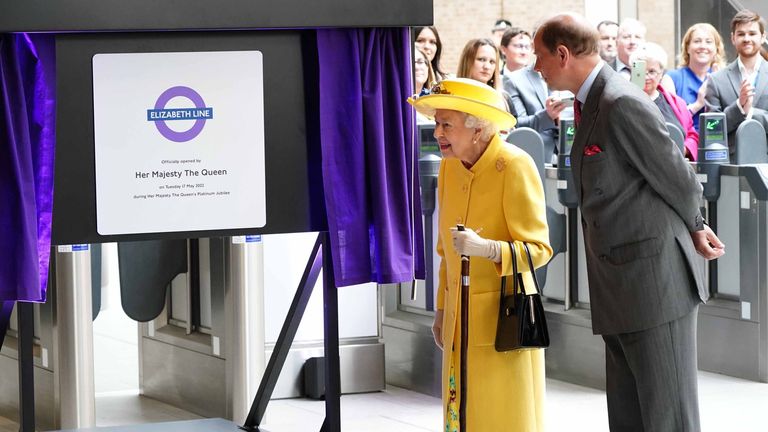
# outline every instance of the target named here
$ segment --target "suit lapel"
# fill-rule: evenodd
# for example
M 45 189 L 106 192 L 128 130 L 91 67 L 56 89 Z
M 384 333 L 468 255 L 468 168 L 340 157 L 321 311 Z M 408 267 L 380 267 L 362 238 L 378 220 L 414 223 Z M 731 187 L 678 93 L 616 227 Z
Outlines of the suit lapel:
M 600 106 L 600 97 L 611 74 L 616 73 L 607 66 L 603 66 L 595 79 L 584 103 L 582 108 L 580 124 L 576 132 L 574 139 L 574 143 L 571 150 L 571 164 L 573 171 L 573 176 L 577 193 L 581 199 L 581 165 L 583 158 L 584 149 L 593 130 Z
M 526 75 L 528 80 L 536 94 L 542 107 L 546 107 L 545 106 L 547 95 L 543 84 L 543 80 L 541 80 L 539 75 L 536 71 L 531 68 L 527 68 L 527 73 Z
M 766 96 L 766 91 L 768 88 L 768 61 L 762 60 L 760 68 L 758 74 L 758 85 L 756 91 L 756 96 L 754 101 L 754 105 L 757 106 L 759 101 L 762 97 Z
M 739 70 L 738 63 L 737 61 L 733 61 L 728 67 L 728 71 L 727 75 L 733 87 L 733 89 L 738 98 L 739 93 L 740 95 L 741 81 L 741 74 Z

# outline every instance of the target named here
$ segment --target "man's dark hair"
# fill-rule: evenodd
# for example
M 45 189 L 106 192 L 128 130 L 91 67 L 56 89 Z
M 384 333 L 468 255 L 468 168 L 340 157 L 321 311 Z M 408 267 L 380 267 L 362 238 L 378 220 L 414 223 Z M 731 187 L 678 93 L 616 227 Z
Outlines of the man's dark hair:
M 550 19 L 537 29 L 536 33 L 541 33 L 541 40 L 546 48 L 550 53 L 554 53 L 558 45 L 566 46 L 574 56 L 591 55 L 598 53 L 599 45 L 599 34 L 595 28 L 583 24 L 577 21 L 573 21 L 565 19 Z
M 763 19 L 756 13 L 752 11 L 744 9 L 738 12 L 733 18 L 730 23 L 731 33 L 735 32 L 737 26 L 754 22 L 757 22 L 761 33 L 764 33 L 765 29 L 765 23 Z
M 501 46 L 506 47 L 511 41 L 515 37 L 522 34 L 528 36 L 530 39 L 531 37 L 530 33 L 520 28 L 516 27 L 511 27 L 505 31 L 501 39 Z
M 496 20 L 492 29 L 492 31 L 503 30 L 512 27 L 512 23 L 508 20 L 504 19 L 499 19 L 497 20 Z
M 600 27 L 612 25 L 613 26 L 619 27 L 619 23 L 616 22 L 611 20 L 604 20 L 597 24 L 596 28 L 598 31 L 602 28 Z

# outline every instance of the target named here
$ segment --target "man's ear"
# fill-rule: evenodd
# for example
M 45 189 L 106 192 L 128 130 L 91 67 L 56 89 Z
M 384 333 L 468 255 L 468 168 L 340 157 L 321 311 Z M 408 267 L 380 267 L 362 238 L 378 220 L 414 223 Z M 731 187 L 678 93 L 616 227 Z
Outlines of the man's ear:
M 559 45 L 556 50 L 557 55 L 560 61 L 560 63 L 564 65 L 569 59 L 570 57 L 570 53 L 569 49 L 565 46 L 563 45 Z

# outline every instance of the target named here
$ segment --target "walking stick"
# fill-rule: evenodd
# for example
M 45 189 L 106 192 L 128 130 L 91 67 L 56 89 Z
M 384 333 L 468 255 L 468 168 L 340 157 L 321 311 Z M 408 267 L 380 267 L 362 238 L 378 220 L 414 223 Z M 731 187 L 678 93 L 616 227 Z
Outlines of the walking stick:
M 468 336 L 469 304 L 469 285 L 470 275 L 469 257 L 465 255 L 461 255 L 461 322 L 460 381 L 460 399 L 459 416 L 460 432 L 467 432 L 466 425 L 467 378 L 467 358 Z M 460 224 L 456 226 L 458 231 L 465 231 L 465 227 Z

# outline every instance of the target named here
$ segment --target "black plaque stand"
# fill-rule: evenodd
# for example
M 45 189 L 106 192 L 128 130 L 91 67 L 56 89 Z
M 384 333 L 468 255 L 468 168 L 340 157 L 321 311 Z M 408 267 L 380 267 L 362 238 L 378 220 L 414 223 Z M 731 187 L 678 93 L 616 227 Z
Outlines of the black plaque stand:
M 33 307 L 31 303 L 23 302 L 15 302 L 17 307 L 18 332 L 17 337 L 17 352 L 19 387 L 19 423 L 21 432 L 34 432 L 35 428 L 34 401 L 34 375 L 33 352 L 33 338 L 34 328 Z M 0 349 L 3 344 L 9 324 L 12 308 L 10 301 L 0 301 L 0 338 Z
M 325 395 L 326 417 L 320 432 L 339 432 L 341 428 L 340 407 L 340 371 L 338 317 L 338 300 L 334 277 L 330 248 L 329 233 L 324 231 L 319 234 L 311 253 L 292 303 L 290 307 L 248 416 L 241 429 L 253 432 L 261 431 L 260 425 L 277 381 L 288 354 L 316 282 L 321 268 L 323 269 L 324 344 L 325 356 Z
M 17 301 L 16 303 L 18 332 L 17 337 L 17 349 L 19 396 L 19 432 L 35 432 L 34 371 L 33 354 L 34 324 L 33 303 Z M 0 340 L 0 348 L 2 347 L 8 327 L 11 311 L 10 302 L 0 301 Z
M 33 304 L 28 302 L 17 302 L 18 334 L 18 348 L 17 346 L 19 369 L 19 418 L 20 432 L 35 432 L 34 377 L 33 349 L 34 327 Z

